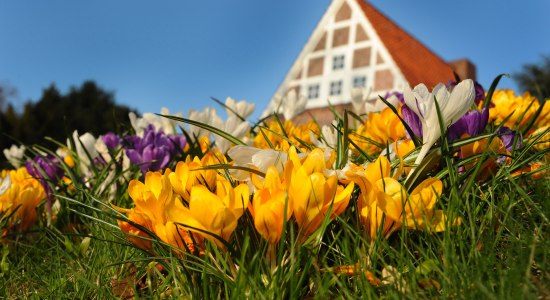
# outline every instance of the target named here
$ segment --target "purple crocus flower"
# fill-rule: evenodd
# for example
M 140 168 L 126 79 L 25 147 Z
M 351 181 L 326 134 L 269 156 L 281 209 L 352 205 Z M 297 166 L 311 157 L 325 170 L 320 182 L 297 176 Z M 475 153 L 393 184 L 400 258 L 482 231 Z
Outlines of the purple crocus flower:
M 119 136 L 112 132 L 109 132 L 104 135 L 100 136 L 102 140 L 110 151 L 114 151 L 120 144 L 120 142 L 121 140 Z
M 402 104 L 401 109 L 401 113 L 404 120 L 409 126 L 412 130 L 414 135 L 421 138 L 422 136 L 422 126 L 420 118 L 404 103 L 404 97 L 403 93 L 395 92 L 387 92 L 384 99 L 388 99 L 392 96 L 395 96 L 399 101 Z M 405 135 L 410 138 L 408 130 Z
M 516 132 L 505 126 L 502 126 L 497 132 L 507 150 L 511 152 L 514 148 L 515 149 L 521 148 L 522 144 L 522 140 L 520 135 Z M 515 146 L 514 143 L 514 139 L 515 141 Z
M 476 81 L 474 81 L 475 96 L 474 103 L 477 104 L 478 104 L 485 99 L 485 92 L 483 86 Z
M 400 103 L 404 103 L 404 98 L 403 93 L 402 93 L 395 91 L 393 92 L 387 92 L 384 98 L 384 99 L 388 99 L 392 96 L 394 96 L 398 99 Z
M 48 219 L 48 224 L 51 222 L 52 210 L 51 211 L 52 203 L 52 191 L 47 181 L 57 182 L 63 177 L 64 173 L 63 169 L 60 168 L 60 161 L 55 157 L 51 155 L 36 155 L 32 161 L 27 160 L 25 165 L 28 173 L 34 178 L 38 179 L 40 183 L 43 187 L 45 191 L 46 195 L 46 208 Z
M 168 134 L 170 135 L 166 136 L 169 138 L 172 143 L 174 147 L 172 151 L 171 152 L 172 155 L 176 155 L 181 152 L 182 152 L 185 147 L 187 143 L 185 136 L 181 135 Z
M 165 135 L 162 130 L 156 131 L 152 124 L 145 129 L 143 138 L 136 136 L 132 136 L 126 137 L 127 146 L 125 147 L 127 155 L 131 163 L 139 165 L 141 171 L 144 175 L 148 171 L 157 171 L 166 167 L 173 156 L 180 152 L 186 144 L 185 138 L 181 136 L 171 135 Z
M 401 113 L 404 120 L 409 126 L 411 129 L 414 135 L 420 138 L 422 138 L 423 134 L 422 128 L 422 124 L 420 119 L 413 110 L 408 107 L 404 102 L 401 108 Z M 407 130 L 406 134 L 408 138 L 413 138 L 409 136 L 409 132 Z
M 452 141 L 461 138 L 463 134 L 467 133 L 471 137 L 478 135 L 484 132 L 486 126 L 488 122 L 489 110 L 485 108 L 481 111 L 475 110 L 468 112 L 455 123 L 449 127 L 448 132 L 448 137 L 449 141 Z
M 55 157 L 51 155 L 36 155 L 32 161 L 26 161 L 26 168 L 28 172 L 31 176 L 40 180 L 45 189 L 47 185 L 46 181 L 50 180 L 55 182 L 62 178 L 64 171 L 60 168 L 60 164 L 59 160 Z

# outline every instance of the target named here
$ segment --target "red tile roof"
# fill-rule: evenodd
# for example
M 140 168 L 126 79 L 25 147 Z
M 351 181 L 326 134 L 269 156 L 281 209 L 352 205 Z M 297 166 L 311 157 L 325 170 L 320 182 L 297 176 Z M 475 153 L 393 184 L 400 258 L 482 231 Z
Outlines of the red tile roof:
M 424 83 L 430 89 L 440 82 L 445 83 L 455 78 L 451 67 L 442 59 L 412 36 L 401 28 L 371 5 L 363 0 L 356 0 L 360 6 L 395 62 L 409 83 L 413 87 L 420 83 Z

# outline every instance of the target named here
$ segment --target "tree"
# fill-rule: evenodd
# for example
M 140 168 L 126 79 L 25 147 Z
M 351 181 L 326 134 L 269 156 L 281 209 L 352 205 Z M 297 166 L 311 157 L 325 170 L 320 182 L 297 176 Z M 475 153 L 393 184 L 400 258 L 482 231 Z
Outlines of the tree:
M 21 114 L 17 114 L 10 104 L 5 111 L 0 111 L 0 132 L 4 133 L 0 138 L 0 150 L 4 149 L 19 141 L 25 144 L 39 144 L 52 149 L 57 147 L 43 139 L 47 136 L 64 143 L 74 130 L 78 130 L 80 134 L 89 132 L 96 136 L 111 131 L 119 131 L 121 124 L 129 124 L 128 113 L 135 110 L 131 109 L 126 106 L 116 104 L 113 93 L 105 91 L 92 81 L 86 81 L 79 87 L 72 87 L 66 95 L 61 94 L 53 84 L 44 90 L 38 102 L 27 102 Z
M 537 64 L 525 64 L 523 67 L 521 72 L 516 73 L 513 77 L 518 84 L 521 90 L 530 92 L 533 95 L 538 96 L 540 101 L 542 101 L 545 99 L 550 98 L 550 56 L 542 56 L 542 62 Z
M 16 96 L 17 92 L 17 90 L 12 86 L 7 83 L 3 82 L 0 82 L 0 111 L 3 111 L 4 107 L 4 105 L 8 102 L 9 98 Z

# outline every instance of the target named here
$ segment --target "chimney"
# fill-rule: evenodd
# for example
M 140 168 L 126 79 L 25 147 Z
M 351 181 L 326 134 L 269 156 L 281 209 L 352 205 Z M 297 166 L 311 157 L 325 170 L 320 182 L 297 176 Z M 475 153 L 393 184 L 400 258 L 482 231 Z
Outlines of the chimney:
M 476 80 L 476 68 L 474 64 L 470 61 L 468 59 L 464 58 L 465 59 L 460 59 L 448 62 L 448 64 L 459 77 L 463 80 L 465 79 L 469 79 Z

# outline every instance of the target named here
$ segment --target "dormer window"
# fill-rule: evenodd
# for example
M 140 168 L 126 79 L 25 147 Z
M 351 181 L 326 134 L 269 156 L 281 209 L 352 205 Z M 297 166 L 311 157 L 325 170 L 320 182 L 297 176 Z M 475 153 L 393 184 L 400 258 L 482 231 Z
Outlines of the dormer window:
M 344 55 L 338 55 L 333 57 L 333 70 L 339 70 L 344 68 L 345 64 L 345 59 Z

